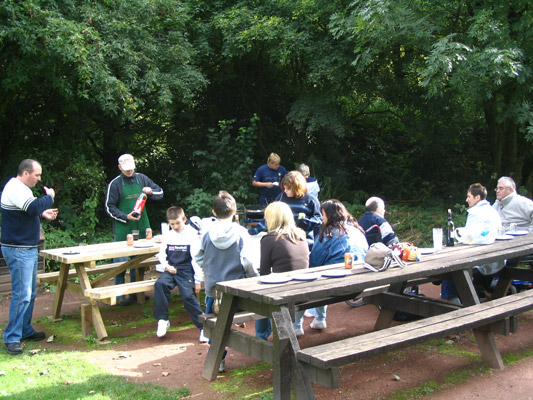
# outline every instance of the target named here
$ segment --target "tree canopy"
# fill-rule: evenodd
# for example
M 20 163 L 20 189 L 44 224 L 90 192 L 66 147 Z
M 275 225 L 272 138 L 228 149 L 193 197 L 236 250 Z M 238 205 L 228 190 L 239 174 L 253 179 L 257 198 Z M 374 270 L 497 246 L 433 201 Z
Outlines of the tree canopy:
M 69 226 L 76 226 L 76 215 L 85 214 L 88 226 L 107 226 L 102 205 L 106 182 L 117 174 L 117 157 L 128 151 L 138 159 L 138 168 L 165 188 L 165 199 L 161 207 L 177 203 L 201 214 L 209 209 L 211 198 L 220 189 L 232 190 L 241 204 L 254 204 L 258 194 L 251 185 L 252 172 L 276 151 L 289 170 L 306 161 L 323 186 L 323 196 L 360 204 L 367 195 L 380 195 L 391 201 L 461 203 L 468 184 L 478 181 L 491 188 L 499 175 L 512 175 L 530 194 L 533 188 L 533 127 L 532 92 L 533 18 L 528 0 L 443 1 L 341 0 L 240 0 L 127 0 L 88 2 L 69 0 L 4 0 L 0 5 L 0 175 L 4 183 L 21 159 L 29 157 L 42 161 L 46 182 L 58 190 L 58 203 Z

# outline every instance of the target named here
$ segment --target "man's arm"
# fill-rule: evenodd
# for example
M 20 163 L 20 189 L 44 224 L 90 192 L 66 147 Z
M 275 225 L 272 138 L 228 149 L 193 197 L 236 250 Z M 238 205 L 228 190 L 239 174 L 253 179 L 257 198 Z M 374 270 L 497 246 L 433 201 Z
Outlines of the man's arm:
M 27 199 L 21 208 L 28 214 L 33 216 L 37 215 L 42 216 L 43 212 L 49 208 L 54 202 L 53 196 L 49 195 L 45 195 L 44 197 L 38 198 L 33 197 L 33 199 Z
M 142 191 L 149 196 L 153 200 L 162 200 L 164 193 L 162 188 L 151 180 L 150 178 L 143 174 L 138 173 L 136 174 L 139 178 L 139 180 L 142 187 Z
M 253 277 L 259 275 L 258 270 L 258 265 L 254 264 L 254 247 L 251 242 L 251 238 L 244 227 L 240 230 L 240 234 L 242 241 L 242 247 L 240 253 L 241 262 L 243 266 L 245 274 L 245 277 Z
M 388 246 L 389 246 L 395 243 L 398 243 L 399 241 L 392 227 L 389 222 L 385 221 L 380 225 L 380 227 L 383 243 Z
M 272 188 L 274 183 L 270 182 L 264 182 L 264 175 L 262 172 L 262 167 L 259 167 L 256 171 L 253 177 L 252 181 L 252 185 L 255 187 L 261 188 L 265 187 L 268 188 Z
M 120 175 L 110 182 L 107 188 L 105 199 L 105 210 L 108 215 L 115 221 L 122 223 L 127 223 L 127 214 L 118 209 L 122 195 L 122 188 L 120 184 Z
M 199 253 L 200 247 L 200 239 L 197 234 L 193 227 L 191 229 L 191 236 L 192 234 L 189 250 L 190 250 L 191 262 L 193 268 L 195 285 L 197 284 L 201 284 L 204 278 L 203 275 L 203 271 L 196 261 L 194 256 Z
M 262 187 L 271 188 L 274 186 L 273 182 L 262 182 L 254 180 L 252 182 L 252 186 L 261 188 Z
M 533 201 L 530 199 L 526 197 L 526 218 L 530 219 L 529 220 L 529 226 L 528 228 L 529 232 L 533 232 Z
M 45 188 L 46 194 L 45 196 L 38 198 L 34 196 L 31 189 L 21 184 L 15 185 L 13 184 L 4 188 L 6 195 L 9 199 L 9 202 L 21 210 L 32 216 L 41 216 L 43 212 L 49 208 L 54 202 L 54 197 L 55 193 L 53 189 Z
M 197 253 L 193 255 L 193 259 L 200 268 L 204 271 L 205 271 L 203 264 L 205 248 L 206 237 L 207 238 L 209 234 L 207 232 L 202 238 L 200 244 L 200 248 L 199 248 Z

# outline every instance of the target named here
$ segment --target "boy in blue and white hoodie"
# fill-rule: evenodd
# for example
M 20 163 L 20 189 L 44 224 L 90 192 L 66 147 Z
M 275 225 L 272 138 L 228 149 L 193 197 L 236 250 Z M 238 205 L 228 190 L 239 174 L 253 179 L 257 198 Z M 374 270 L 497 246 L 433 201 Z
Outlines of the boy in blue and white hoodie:
M 206 314 L 213 313 L 214 295 L 214 289 L 217 282 L 239 279 L 258 275 L 257 266 L 254 266 L 249 234 L 245 228 L 232 221 L 236 211 L 236 201 L 227 191 L 220 191 L 214 200 L 213 213 L 218 219 L 209 225 L 208 229 L 201 240 L 200 248 L 194 259 L 199 266 L 203 269 L 205 280 L 206 304 Z M 225 357 L 225 353 L 219 368 L 219 372 L 225 372 Z

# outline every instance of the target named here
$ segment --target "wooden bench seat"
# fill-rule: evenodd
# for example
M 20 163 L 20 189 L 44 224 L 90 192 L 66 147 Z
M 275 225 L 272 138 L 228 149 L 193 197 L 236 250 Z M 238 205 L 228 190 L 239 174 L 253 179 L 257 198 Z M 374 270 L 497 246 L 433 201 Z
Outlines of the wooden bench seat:
M 233 324 L 241 324 L 246 322 L 253 321 L 264 318 L 264 317 L 251 312 L 242 311 L 235 313 L 233 320 Z M 217 315 L 213 313 L 209 314 L 206 314 L 199 316 L 199 321 L 204 323 L 204 327 L 214 328 L 217 320 Z
M 156 280 L 145 280 L 115 285 L 93 288 L 85 290 L 83 294 L 91 299 L 113 305 L 116 305 L 116 297 L 126 295 L 140 293 L 153 290 Z
M 453 311 L 443 314 L 346 339 L 303 349 L 297 351 L 296 358 L 308 368 L 311 376 L 323 375 L 324 370 L 329 372 L 328 379 L 312 379 L 323 384 L 329 382 L 326 386 L 333 388 L 338 387 L 338 367 L 344 365 L 353 363 L 363 358 L 414 345 L 421 342 L 470 329 L 490 329 L 490 325 L 526 311 L 533 309 L 533 290 L 531 290 Z M 480 347 L 485 344 L 477 342 Z
M 124 262 L 119 262 L 117 263 L 112 263 L 99 265 L 92 268 L 85 268 L 87 275 L 94 275 L 104 273 L 111 271 Z M 53 271 L 55 272 L 41 273 L 37 275 L 37 283 L 55 282 L 59 279 L 59 271 Z M 140 266 L 145 268 L 150 267 L 159 263 L 159 260 L 155 257 L 151 257 L 141 262 Z M 70 269 L 68 273 L 68 278 L 77 278 L 77 273 L 75 269 Z

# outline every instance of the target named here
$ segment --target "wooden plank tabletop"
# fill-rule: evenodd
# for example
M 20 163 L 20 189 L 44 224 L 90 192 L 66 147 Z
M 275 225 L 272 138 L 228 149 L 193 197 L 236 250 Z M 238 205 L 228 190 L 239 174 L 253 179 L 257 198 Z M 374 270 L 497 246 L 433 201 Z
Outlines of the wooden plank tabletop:
M 65 264 L 70 264 L 88 262 L 121 257 L 134 256 L 149 254 L 157 254 L 161 245 L 153 239 L 149 240 L 145 239 L 134 241 L 134 246 L 128 246 L 126 241 L 112 242 L 87 245 L 88 246 L 77 246 L 42 250 L 39 254 L 45 258 L 61 262 Z
M 423 255 L 420 262 L 409 262 L 404 269 L 394 268 L 381 272 L 371 272 L 358 264 L 351 270 L 345 270 L 349 273 L 346 277 L 334 278 L 321 277 L 313 281 L 291 281 L 279 284 L 263 284 L 258 277 L 217 283 L 217 289 L 223 293 L 227 293 L 261 303 L 275 305 L 294 303 L 361 292 L 365 289 L 378 286 L 438 275 L 473 267 L 477 265 L 533 253 L 533 235 L 515 237 L 509 241 L 498 241 L 490 245 L 457 245 L 429 255 Z M 338 270 L 345 271 L 343 264 L 335 264 L 329 266 L 293 271 L 283 274 L 289 276 L 305 273 L 311 273 Z

